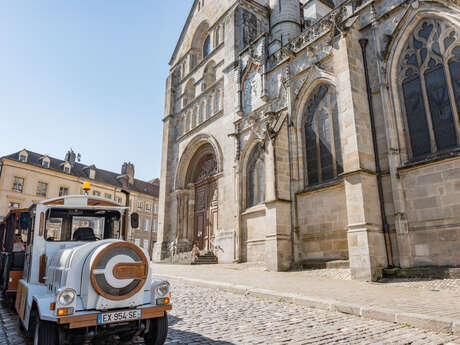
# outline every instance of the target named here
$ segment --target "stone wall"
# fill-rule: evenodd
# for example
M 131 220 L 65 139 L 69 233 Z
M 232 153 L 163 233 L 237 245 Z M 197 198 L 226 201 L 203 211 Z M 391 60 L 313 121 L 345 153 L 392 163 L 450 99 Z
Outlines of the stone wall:
M 256 205 L 257 210 L 252 211 L 250 210 L 242 215 L 242 262 L 263 262 L 265 258 L 265 231 L 266 227 L 265 220 L 265 212 L 264 207 L 257 207 Z
M 348 259 L 347 226 L 347 221 L 346 198 L 343 184 L 337 186 L 318 191 L 307 193 L 297 195 L 298 211 L 298 229 L 300 243 L 298 256 L 296 256 L 296 261 L 315 260 L 324 259 L 328 260 L 339 259 Z
M 460 265 L 460 158 L 400 171 L 401 181 L 404 191 L 406 206 L 409 238 L 415 266 L 440 265 Z

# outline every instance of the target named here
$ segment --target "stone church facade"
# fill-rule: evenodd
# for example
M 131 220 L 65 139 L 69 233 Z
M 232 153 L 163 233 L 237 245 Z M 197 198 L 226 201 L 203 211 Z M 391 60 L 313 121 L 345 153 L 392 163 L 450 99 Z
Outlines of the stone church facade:
M 349 260 L 354 279 L 377 280 L 385 267 L 460 266 L 460 1 L 453 0 L 195 0 L 170 62 L 170 74 L 166 86 L 158 236 L 154 256 L 158 261 L 176 252 L 188 252 L 196 242 L 201 249 L 214 252 L 220 263 L 245 262 L 263 262 L 273 271 L 286 270 L 298 263 L 333 260 Z

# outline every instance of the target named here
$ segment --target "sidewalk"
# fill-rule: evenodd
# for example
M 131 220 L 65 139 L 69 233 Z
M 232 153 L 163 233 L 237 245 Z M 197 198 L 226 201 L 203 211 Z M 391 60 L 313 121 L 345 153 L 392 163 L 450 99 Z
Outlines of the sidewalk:
M 219 288 L 229 291 L 261 297 L 272 298 L 310 307 L 356 315 L 372 319 L 394 322 L 445 333 L 453 333 L 460 336 L 460 289 L 447 289 L 433 290 L 395 284 L 368 283 L 350 280 L 342 280 L 312 276 L 309 272 L 268 272 L 258 268 L 233 265 L 213 265 L 199 266 L 152 264 L 154 278 L 179 279 L 189 281 L 201 286 Z

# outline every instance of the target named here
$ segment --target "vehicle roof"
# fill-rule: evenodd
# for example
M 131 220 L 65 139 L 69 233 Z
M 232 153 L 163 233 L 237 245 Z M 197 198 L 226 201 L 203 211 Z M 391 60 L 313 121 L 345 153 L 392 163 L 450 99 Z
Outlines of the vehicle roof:
M 96 196 L 82 195 L 70 195 L 68 196 L 64 196 L 42 201 L 36 205 L 43 205 L 47 206 L 54 205 L 58 206 L 75 207 L 108 207 L 125 208 L 115 201 L 105 198 Z
M 20 213 L 27 212 L 30 210 L 28 209 L 13 209 L 8 212 L 8 213 L 5 217 L 3 221 L 0 222 L 1 223 L 6 223 L 7 219 L 13 215 L 16 214 Z

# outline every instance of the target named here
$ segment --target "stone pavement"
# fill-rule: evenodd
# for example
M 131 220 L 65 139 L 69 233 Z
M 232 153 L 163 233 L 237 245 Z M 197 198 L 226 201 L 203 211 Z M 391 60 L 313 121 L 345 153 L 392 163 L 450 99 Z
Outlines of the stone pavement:
M 341 313 L 320 310 L 274 300 L 232 293 L 213 288 L 198 287 L 183 280 L 171 280 L 173 291 L 173 309 L 170 314 L 170 326 L 168 339 L 166 345 L 214 344 L 218 345 L 287 344 L 297 345 L 302 344 L 408 344 L 414 345 L 431 344 L 460 344 L 460 336 L 435 333 L 398 324 L 367 319 Z
M 169 314 L 170 329 L 166 345 L 243 345 L 264 344 L 268 345 L 283 344 L 369 344 L 426 345 L 431 344 L 456 345 L 460 344 L 460 336 L 441 334 L 388 322 L 371 320 L 341 313 L 320 310 L 274 300 L 232 293 L 213 288 L 200 287 L 182 280 L 171 280 L 174 308 Z M 0 300 L 0 345 L 22 345 L 26 344 L 23 336 L 17 327 L 15 314 L 8 311 Z M 114 341 L 109 341 L 109 345 L 122 345 Z M 135 341 L 131 344 L 143 345 L 142 341 Z
M 423 288 L 415 288 L 407 284 L 416 284 L 417 282 L 370 283 L 343 279 L 334 279 L 314 276 L 307 272 L 268 272 L 256 266 L 222 265 L 196 266 L 152 264 L 154 275 L 168 279 L 181 279 L 200 286 L 221 288 L 230 291 L 254 296 L 270 298 L 325 310 L 337 311 L 373 319 L 387 321 L 447 333 L 452 333 L 460 335 L 460 289 L 431 289 L 427 288 L 426 282 L 420 282 Z
M 16 315 L 12 310 L 8 308 L 5 301 L 0 297 L 0 345 L 21 345 L 26 344 L 26 339 L 19 327 Z

